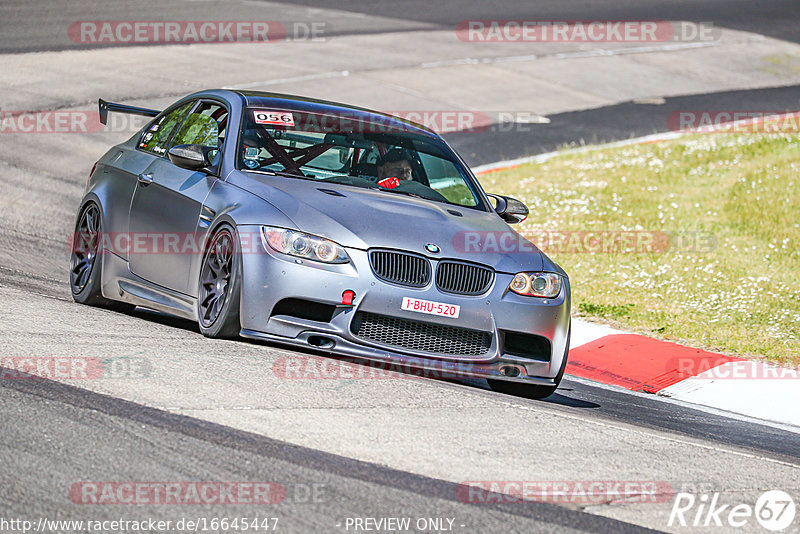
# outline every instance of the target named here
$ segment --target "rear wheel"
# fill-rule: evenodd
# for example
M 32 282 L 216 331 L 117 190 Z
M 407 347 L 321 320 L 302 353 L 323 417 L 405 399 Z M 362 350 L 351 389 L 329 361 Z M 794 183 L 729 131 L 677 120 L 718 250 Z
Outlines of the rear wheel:
M 89 202 L 81 212 L 72 239 L 70 265 L 70 283 L 73 299 L 79 303 L 113 309 L 117 311 L 131 311 L 136 307 L 130 304 L 111 300 L 103 297 L 101 290 L 102 278 L 102 248 L 100 244 L 102 233 L 102 220 L 99 207 L 93 202 Z
M 565 352 L 560 369 L 554 380 L 554 385 L 550 386 L 537 385 L 518 382 L 514 382 L 499 380 L 487 380 L 492 390 L 502 393 L 534 399 L 543 399 L 553 394 L 559 386 L 565 372 L 571 334 L 571 324 L 568 332 Z
M 241 286 L 241 256 L 235 230 L 227 225 L 223 225 L 214 234 L 204 255 L 200 275 L 197 306 L 199 323 L 202 334 L 209 337 L 230 339 L 238 337 L 241 328 L 239 315 Z

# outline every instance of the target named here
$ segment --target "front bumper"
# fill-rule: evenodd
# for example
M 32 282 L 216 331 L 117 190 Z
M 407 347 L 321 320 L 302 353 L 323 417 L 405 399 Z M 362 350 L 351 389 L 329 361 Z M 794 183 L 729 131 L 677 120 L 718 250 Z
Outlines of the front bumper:
M 433 283 L 421 289 L 399 286 L 378 279 L 372 272 L 366 250 L 346 249 L 352 263 L 340 265 L 324 265 L 253 247 L 252 253 L 242 255 L 243 282 L 240 317 L 243 337 L 310 348 L 319 348 L 338 354 L 433 371 L 444 375 L 469 376 L 551 385 L 566 359 L 570 318 L 570 282 L 565 279 L 561 293 L 554 300 L 521 296 L 507 290 L 513 274 L 496 273 L 494 284 L 484 295 L 464 296 L 440 292 Z M 361 312 L 437 325 L 487 332 L 491 340 L 487 351 L 478 355 L 450 354 L 419 351 L 404 347 L 375 342 L 355 334 L 351 329 L 355 316 Z M 276 303 L 289 297 L 336 306 L 329 322 L 272 313 Z M 522 333 L 540 336 L 549 341 L 549 354 L 532 357 L 508 353 L 505 340 L 508 333 Z M 461 306 L 458 320 L 400 309 L 404 296 Z M 344 290 L 353 290 L 356 296 L 352 306 L 341 305 Z M 435 273 L 438 258 L 429 256 Z

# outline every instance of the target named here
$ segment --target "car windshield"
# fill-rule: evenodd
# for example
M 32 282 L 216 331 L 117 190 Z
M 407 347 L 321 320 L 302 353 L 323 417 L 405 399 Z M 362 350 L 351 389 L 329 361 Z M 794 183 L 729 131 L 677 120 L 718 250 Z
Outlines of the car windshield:
M 365 122 L 354 114 L 348 115 L 328 115 L 291 111 L 248 107 L 245 111 L 239 138 L 237 166 L 240 170 L 271 173 L 387 191 L 465 207 L 481 207 L 477 186 L 468 176 L 467 172 L 444 143 L 431 137 L 403 129 L 403 124 L 388 118 L 385 122 Z

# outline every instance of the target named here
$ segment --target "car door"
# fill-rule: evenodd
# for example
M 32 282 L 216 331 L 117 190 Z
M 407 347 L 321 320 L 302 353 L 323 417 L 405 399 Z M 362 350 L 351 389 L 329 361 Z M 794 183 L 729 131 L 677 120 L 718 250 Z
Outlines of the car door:
M 170 147 L 186 144 L 198 144 L 221 149 L 221 141 L 224 137 L 228 111 L 222 103 L 208 100 L 201 100 L 196 102 L 190 112 L 185 116 L 160 157 L 156 158 L 141 176 L 131 202 L 129 221 L 131 244 L 129 263 L 131 273 L 158 285 L 188 295 L 196 294 L 196 281 L 190 281 L 188 275 L 193 256 L 200 252 L 203 235 L 198 235 L 198 226 L 202 204 L 217 178 L 213 173 L 183 169 L 173 164 L 167 156 Z

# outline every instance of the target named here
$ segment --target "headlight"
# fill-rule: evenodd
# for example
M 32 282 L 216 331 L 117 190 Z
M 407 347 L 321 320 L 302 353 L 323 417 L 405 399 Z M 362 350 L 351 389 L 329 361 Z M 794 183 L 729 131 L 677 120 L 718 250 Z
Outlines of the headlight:
M 262 243 L 265 249 L 269 248 L 281 253 L 326 263 L 349 263 L 349 258 L 344 249 L 339 245 L 329 240 L 300 232 L 281 228 L 262 226 L 261 231 Z
M 509 286 L 510 290 L 521 295 L 554 298 L 560 293 L 562 283 L 561 278 L 558 274 L 534 272 L 532 273 L 520 273 L 516 274 Z

